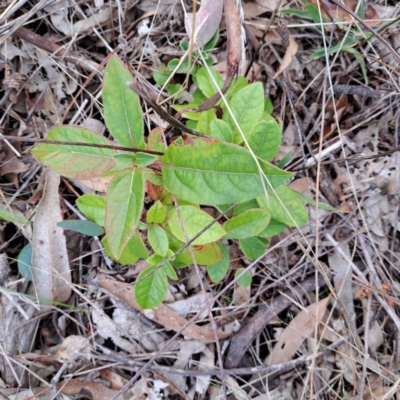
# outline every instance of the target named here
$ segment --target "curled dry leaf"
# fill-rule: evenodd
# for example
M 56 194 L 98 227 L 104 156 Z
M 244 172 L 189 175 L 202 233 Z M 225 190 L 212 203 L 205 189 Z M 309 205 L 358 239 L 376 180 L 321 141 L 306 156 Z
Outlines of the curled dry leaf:
M 125 303 L 139 311 L 151 320 L 165 327 L 166 329 L 178 332 L 188 321 L 175 313 L 168 307 L 163 304 L 152 310 L 144 310 L 139 307 L 134 298 L 133 293 L 133 286 L 129 284 L 125 284 L 120 282 L 106 280 L 102 280 L 97 283 L 100 287 L 105 289 Z M 193 323 L 182 331 L 182 335 L 191 339 L 206 342 L 215 342 L 215 337 L 213 330 L 208 326 L 199 326 Z M 226 333 L 224 329 L 218 328 L 217 333 L 219 339 L 224 339 L 230 336 L 230 333 Z
M 55 360 L 63 364 L 66 364 L 68 367 L 70 369 L 79 364 L 83 361 L 90 361 L 91 346 L 88 339 L 81 336 L 76 335 L 72 335 L 64 339 L 64 340 L 58 348 L 54 356 Z
M 223 0 L 202 0 L 201 6 L 197 11 L 195 17 L 195 26 L 194 39 L 197 46 L 201 47 L 208 43 L 214 35 L 218 28 L 222 18 Z M 193 13 L 187 13 L 185 20 L 185 29 L 190 39 L 192 37 L 193 17 Z
M 281 64 L 274 76 L 274 79 L 278 76 L 289 66 L 292 61 L 298 50 L 298 44 L 293 37 L 290 37 L 288 46 L 285 54 Z
M 60 176 L 56 173 L 49 170 L 46 173 L 46 181 L 43 196 L 40 202 L 37 210 L 33 227 L 32 248 L 33 246 L 32 261 L 32 275 L 35 294 L 40 299 L 45 299 L 51 301 L 64 302 L 70 297 L 71 291 L 71 273 L 69 263 L 65 236 L 62 228 L 57 227 L 57 222 L 62 221 L 59 199 L 58 189 L 60 181 Z M 41 310 L 42 314 L 49 308 L 42 305 Z

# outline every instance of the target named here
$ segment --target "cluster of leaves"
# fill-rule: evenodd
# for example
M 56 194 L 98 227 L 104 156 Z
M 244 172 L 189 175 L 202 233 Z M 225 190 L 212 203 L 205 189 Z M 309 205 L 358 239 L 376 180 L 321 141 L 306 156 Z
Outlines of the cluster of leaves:
M 300 226 L 307 222 L 307 213 L 298 194 L 284 184 L 293 175 L 270 163 L 279 151 L 282 127 L 271 115 L 271 103 L 265 99 L 261 83 L 247 84 L 244 78 L 238 78 L 226 94 L 229 107 L 224 104 L 218 105 L 219 119 L 217 108 L 199 113 L 186 113 L 190 126 L 209 137 L 179 136 L 166 145 L 159 129 L 151 130 L 145 142 L 143 118 L 138 95 L 126 86 L 133 76 L 115 55 L 107 64 L 103 86 L 104 118 L 110 134 L 122 146 L 137 149 L 134 153 L 99 147 L 95 145 L 112 145 L 110 140 L 90 130 L 77 126 L 58 126 L 50 130 L 47 139 L 55 141 L 89 143 L 94 147 L 42 143 L 35 146 L 32 153 L 39 161 L 64 176 L 84 180 L 112 175 L 106 196 L 82 195 L 76 203 L 81 212 L 92 222 L 106 230 L 102 242 L 108 255 L 121 264 L 131 264 L 143 258 L 150 265 L 138 277 L 134 292 L 137 303 L 144 308 L 153 308 L 162 302 L 167 292 L 168 279 L 177 279 L 176 269 L 194 264 L 188 247 L 181 251 L 187 241 L 195 238 L 191 244 L 196 262 L 207 267 L 210 280 L 218 282 L 227 274 L 230 263 L 226 240 L 238 240 L 241 250 L 249 259 L 254 260 L 263 254 L 270 237 L 282 232 L 287 226 Z M 216 91 L 215 83 L 222 87 L 222 78 L 212 69 L 212 79 L 205 68 L 199 68 L 196 75 L 200 93 L 206 99 Z M 231 211 L 218 222 L 213 219 L 233 205 Z M 251 276 L 243 274 L 241 284 L 250 285 Z M 144 204 L 145 193 L 153 202 L 149 206 Z
M 199 51 L 193 51 L 190 57 L 183 57 L 180 59 L 172 59 L 166 67 L 160 67 L 156 69 L 153 74 L 153 77 L 156 83 L 161 87 L 167 83 L 166 89 L 170 95 L 175 95 L 178 100 L 184 87 L 179 83 L 171 83 L 167 84 L 177 74 L 186 76 L 190 74 L 193 81 L 197 84 L 197 73 L 201 67 L 201 62 L 202 60 L 210 66 L 214 63 L 209 51 L 213 50 L 219 35 L 219 31 L 217 30 L 213 37 L 202 49 L 200 56 Z M 204 99 L 202 92 L 198 90 L 194 92 L 193 97 L 196 104 L 200 104 Z M 186 52 L 185 54 L 189 53 L 189 42 L 185 41 L 181 41 L 180 44 L 181 49 Z
M 360 25 L 361 24 L 356 23 L 354 28 L 343 27 L 345 30 L 349 29 L 345 39 L 337 42 L 332 45 L 329 50 L 330 54 L 334 54 L 338 52 L 352 53 L 360 65 L 366 84 L 368 83 L 366 63 L 363 55 L 356 48 L 360 41 L 369 40 L 373 35 L 369 32 L 365 32 Z M 323 8 L 321 8 L 321 13 L 319 8 L 315 2 L 309 2 L 306 0 L 302 0 L 306 10 L 292 9 L 281 10 L 282 13 L 294 15 L 305 20 L 310 20 L 318 26 L 322 24 L 331 22 L 331 15 L 327 14 Z M 310 56 L 311 59 L 317 59 L 326 55 L 326 48 L 319 48 L 314 50 Z M 360 18 L 364 18 L 365 10 L 362 1 L 357 10 L 357 14 Z M 321 25 L 331 29 L 331 24 Z M 336 26 L 341 26 L 340 21 L 336 21 Z

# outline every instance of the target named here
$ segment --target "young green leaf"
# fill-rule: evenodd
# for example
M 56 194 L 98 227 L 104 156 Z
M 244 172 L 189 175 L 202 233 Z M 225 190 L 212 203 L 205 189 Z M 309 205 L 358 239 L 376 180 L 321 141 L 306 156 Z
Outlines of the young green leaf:
M 273 110 L 273 105 L 272 101 L 268 98 L 266 98 L 264 104 L 264 112 L 268 114 L 272 114 Z
M 160 68 L 156 68 L 153 72 L 153 78 L 155 81 L 159 86 L 163 86 L 171 75 L 171 70 L 165 67 L 158 67 Z
M 295 191 L 293 192 L 303 201 L 312 205 L 316 206 L 317 204 L 317 202 L 313 199 L 307 196 L 302 193 Z M 329 205 L 318 202 L 318 208 L 330 211 L 339 211 L 339 212 L 342 210 L 337 210 L 336 208 Z M 342 212 L 346 212 L 344 211 L 342 211 Z
M 233 97 L 229 102 L 229 106 L 235 119 L 239 125 L 244 135 L 248 135 L 255 123 L 259 121 L 264 111 L 264 93 L 261 83 L 254 83 L 242 89 L 237 93 Z M 223 119 L 230 125 L 233 131 L 234 143 L 240 144 L 243 143 L 243 139 L 236 126 L 236 125 L 229 112 L 225 110 Z
M 231 127 L 224 121 L 219 119 L 215 119 L 210 122 L 210 133 L 209 131 L 210 136 L 217 140 L 224 142 L 232 143 L 233 141 L 233 133 Z
M 251 285 L 252 277 L 249 271 L 246 271 L 241 277 L 237 279 L 237 284 L 242 287 L 247 287 Z M 245 269 L 243 268 L 239 268 L 235 273 L 235 278 L 237 278 Z
M 110 183 L 107 191 L 106 202 L 107 200 L 105 223 L 105 227 L 108 238 L 108 243 L 114 257 L 118 259 L 121 255 L 123 249 L 134 233 L 139 221 L 143 207 L 144 193 L 144 181 L 142 172 L 138 169 L 125 169 L 115 175 Z
M 295 192 L 289 188 L 283 185 L 281 185 L 275 189 L 275 193 L 270 192 L 267 200 L 264 194 L 257 198 L 261 208 L 268 210 L 273 218 L 289 226 L 296 227 L 300 227 L 307 223 L 308 219 L 307 211 L 299 198 Z
M 162 267 L 166 276 L 173 280 L 178 280 L 178 277 L 175 270 L 169 262 L 166 262 Z
M 188 65 L 188 60 L 185 60 L 180 66 L 176 72 L 176 73 L 181 74 L 186 74 L 188 71 L 189 63 Z M 172 59 L 168 64 L 168 69 L 170 69 L 172 71 L 179 65 L 180 61 L 180 59 Z
M 90 220 L 101 226 L 104 226 L 105 213 L 106 205 L 106 198 L 103 196 L 94 195 L 88 194 L 89 195 L 84 195 L 77 199 L 76 203 L 80 211 Z
M 186 238 L 181 226 L 181 222 L 185 229 L 186 234 L 189 240 L 190 240 L 209 224 L 213 221 L 213 218 L 208 214 L 196 207 L 192 206 L 179 206 L 180 218 L 179 218 L 176 210 L 174 207 L 168 214 L 168 224 L 173 235 L 182 242 L 186 243 Z M 215 223 L 193 242 L 193 245 L 202 245 L 216 241 L 222 237 L 225 233 L 224 229 L 217 223 Z
M 162 228 L 157 225 L 150 225 L 148 229 L 148 239 L 151 246 L 156 254 L 166 257 L 169 246 L 168 238 L 166 232 Z
M 91 221 L 85 220 L 69 220 L 67 221 L 61 221 L 57 223 L 57 226 L 64 229 L 73 231 L 89 236 L 99 236 L 105 233 L 103 227 Z
M 189 144 L 179 146 L 171 144 L 162 159 L 162 172 L 165 184 L 168 190 L 180 198 L 195 204 L 214 205 L 247 201 L 256 197 L 264 192 L 258 168 L 251 154 L 243 147 L 232 144 L 199 139 L 191 139 Z M 266 162 L 260 160 L 260 166 L 268 179 L 268 183 L 274 187 L 278 186 L 290 178 L 292 174 L 281 170 Z
M 285 154 L 281 160 L 277 163 L 277 167 L 282 169 L 286 166 L 290 159 L 292 155 L 292 150 L 289 151 L 289 152 Z
M 132 264 L 136 262 L 140 259 L 147 259 L 149 255 L 147 250 L 144 244 L 141 236 L 139 232 L 135 232 L 131 238 L 123 249 L 121 254 L 119 258 L 117 259 L 114 257 L 108 245 L 108 239 L 106 235 L 102 240 L 102 243 L 105 249 L 107 254 L 113 259 L 122 265 L 128 265 Z
M 281 128 L 272 116 L 268 116 L 269 121 L 262 120 L 253 127 L 248 138 L 248 143 L 254 154 L 263 160 L 267 161 L 271 161 L 275 157 L 279 150 L 279 147 L 281 143 Z
M 214 111 L 215 110 L 209 110 L 201 113 L 200 117 L 197 124 L 197 131 L 204 134 L 209 135 L 210 133 L 210 124 L 214 121 L 216 120 L 216 115 Z
M 245 212 L 244 213 L 225 222 L 223 226 L 227 233 L 224 238 L 227 239 L 243 239 L 249 237 L 255 236 L 265 229 L 271 219 L 271 215 L 267 211 L 260 209 L 253 209 Z
M 17 258 L 18 272 L 19 270 L 20 275 L 24 277 L 27 281 L 32 281 L 32 246 L 29 242 L 27 245 L 23 247 Z
M 15 224 L 21 224 L 23 225 L 30 224 L 30 221 L 24 217 L 20 215 L 15 215 L 7 210 L 3 209 L 5 208 L 0 207 L 0 219 L 2 219 L 11 222 Z
M 127 86 L 127 82 L 131 82 L 133 78 L 129 71 L 117 56 L 112 56 L 106 67 L 102 92 L 104 107 L 104 116 L 107 127 L 112 135 L 122 146 L 142 149 L 146 148 L 143 135 L 144 131 L 143 118 L 138 95 Z
M 141 152 L 137 152 L 135 155 L 135 159 L 134 163 L 138 166 L 147 166 L 155 162 L 158 158 L 158 156 L 146 153 Z
M 154 308 L 161 304 L 167 294 L 168 284 L 166 274 L 162 268 L 155 270 L 157 266 L 150 266 L 140 273 L 137 278 L 137 282 L 134 287 L 134 293 L 136 301 L 141 308 L 146 309 Z
M 175 98 L 175 99 L 179 99 L 180 98 L 182 93 L 181 94 L 182 85 L 180 84 L 169 84 L 167 87 L 167 93 L 172 96 L 172 95 L 176 95 Z
M 148 211 L 147 214 L 147 222 L 156 224 L 161 223 L 165 220 L 166 214 L 166 209 L 164 205 L 158 200 L 152 206 Z
M 222 243 L 220 243 L 219 246 L 221 249 L 223 255 L 223 259 L 217 263 L 213 265 L 211 265 L 207 267 L 207 271 L 208 275 L 213 282 L 218 282 L 222 280 L 225 276 L 229 268 L 230 262 L 230 257 L 229 252 L 225 245 Z
M 117 154 L 115 150 L 96 147 L 72 145 L 63 145 L 39 143 L 31 151 L 32 155 L 40 162 L 49 167 L 54 171 L 64 176 L 77 179 L 86 180 L 101 176 L 113 168 L 115 163 L 112 157 Z M 96 133 L 84 128 L 72 126 L 59 126 L 51 129 L 46 139 L 50 140 L 68 142 L 76 142 L 103 145 L 113 145 L 110 141 L 104 137 Z
M 241 239 L 239 240 L 239 244 L 241 249 L 245 255 L 245 256 L 251 260 L 254 260 L 261 256 L 265 251 L 265 246 L 261 240 L 255 237 L 249 237 L 251 238 Z
M 116 164 L 115 165 L 112 169 L 102 176 L 105 177 L 113 176 L 117 173 L 121 171 L 126 168 L 133 167 L 131 166 L 135 165 L 135 159 L 136 161 L 135 155 L 131 154 L 121 153 L 123 154 L 117 154 L 113 156 L 113 160 L 114 160 Z
M 214 69 L 209 67 L 211 74 L 218 86 L 217 88 L 205 67 L 201 67 L 196 74 L 199 87 L 203 94 L 208 98 L 214 95 L 217 91 L 223 87 L 224 82 L 219 73 Z

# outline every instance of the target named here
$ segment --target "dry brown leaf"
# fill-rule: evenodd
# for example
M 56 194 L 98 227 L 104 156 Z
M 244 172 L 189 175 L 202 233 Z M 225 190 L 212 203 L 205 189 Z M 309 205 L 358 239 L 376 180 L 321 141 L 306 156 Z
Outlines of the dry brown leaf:
M 122 395 L 115 397 L 119 391 L 110 389 L 102 385 L 95 383 L 91 382 L 87 382 L 76 379 L 73 379 L 65 382 L 61 382 L 57 385 L 57 389 L 61 391 L 63 394 L 70 395 L 83 395 L 90 398 L 92 400 L 123 400 L 124 398 Z
M 289 66 L 292 61 L 298 50 L 298 44 L 293 37 L 290 37 L 289 44 L 281 64 L 278 69 L 273 78 L 275 79 L 278 76 Z
M 301 311 L 288 325 L 281 334 L 272 352 L 265 362 L 268 365 L 280 364 L 291 360 L 300 347 L 304 340 L 309 337 L 314 333 L 316 324 L 318 325 L 321 320 L 324 316 L 330 297 L 328 297 L 316 303 L 314 303 Z
M 75 335 L 71 335 L 64 339 L 64 340 L 58 348 L 54 356 L 56 360 L 63 364 L 67 364 L 69 369 L 75 366 L 80 365 L 82 361 L 89 361 L 91 356 L 91 345 L 88 339 L 81 336 Z
M 94 178 L 90 180 L 72 180 L 75 182 L 79 182 L 88 188 L 95 191 L 102 192 L 106 192 L 109 184 L 112 178 L 113 177 L 97 177 L 99 178 Z
M 60 181 L 60 176 L 54 172 L 48 170 L 46 173 L 46 181 L 43 196 L 38 207 L 33 225 L 33 230 L 32 245 L 33 249 L 32 258 L 32 274 L 35 294 L 39 298 L 53 301 L 64 302 L 70 297 L 71 291 L 71 273 L 69 263 L 65 236 L 62 228 L 57 227 L 57 222 L 62 221 L 59 199 L 58 189 Z M 49 307 L 41 306 L 41 312 L 45 312 Z
M 244 9 L 244 13 L 246 18 L 253 18 L 258 16 L 266 12 L 275 10 L 275 9 L 277 5 L 277 0 L 257 0 L 253 1 L 250 1 L 245 3 L 243 9 Z M 286 2 L 288 1 L 283 1 L 282 6 L 283 6 L 288 3 Z
M 125 303 L 139 311 L 151 320 L 170 330 L 177 332 L 187 323 L 187 320 L 173 312 L 170 308 L 163 304 L 152 310 L 144 310 L 139 307 L 134 298 L 132 285 L 109 280 L 101 280 L 97 284 L 111 293 Z M 199 326 L 193 323 L 181 333 L 188 338 L 204 342 L 215 342 L 215 337 L 213 330 L 208 326 Z M 224 329 L 219 328 L 217 332 L 219 339 L 224 339 L 230 336 L 230 333 L 225 333 Z
M 394 394 L 398 392 L 400 388 L 396 385 L 397 387 L 380 386 L 376 387 L 364 395 L 363 399 L 366 400 L 389 400 Z

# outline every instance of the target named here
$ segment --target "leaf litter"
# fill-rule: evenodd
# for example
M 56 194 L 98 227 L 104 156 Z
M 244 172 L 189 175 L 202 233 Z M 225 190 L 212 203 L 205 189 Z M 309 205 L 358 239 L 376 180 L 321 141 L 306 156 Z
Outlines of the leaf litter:
M 119 392 L 142 367 L 146 369 L 127 389 L 124 399 L 223 398 L 222 380 L 231 398 L 313 398 L 373 399 L 390 398 L 398 392 L 399 333 L 395 318 L 387 310 L 398 311 L 399 276 L 398 165 L 398 144 L 398 110 L 397 59 L 378 38 L 364 38 L 367 32 L 333 1 L 308 1 L 308 5 L 264 0 L 244 3 L 244 20 L 249 38 L 245 65 L 250 66 L 249 51 L 255 56 L 247 78 L 261 83 L 273 105 L 273 116 L 283 123 L 284 133 L 278 161 L 290 152 L 288 171 L 296 168 L 297 190 L 316 200 L 347 211 L 339 213 L 308 206 L 309 224 L 302 228 L 303 238 L 294 228 L 272 237 L 265 256 L 251 268 L 253 286 L 244 288 L 236 284 L 217 299 L 237 270 L 251 264 L 234 238 L 226 243 L 232 256 L 226 279 L 221 282 L 206 281 L 205 267 L 201 267 L 227 369 L 223 379 L 216 361 L 215 339 L 194 268 L 179 269 L 179 281 L 169 281 L 167 301 L 154 310 L 142 310 L 132 296 L 133 278 L 145 267 L 138 264 L 108 268 L 93 240 L 80 234 L 63 231 L 56 223 L 71 218 L 64 199 L 73 203 L 80 195 L 105 192 L 110 179 L 62 180 L 36 165 L 25 143 L 17 147 L 23 156 L 19 159 L 3 140 L 0 151 L 1 219 L 1 321 L 0 393 L 10 399 L 28 398 L 43 391 L 39 398 L 84 398 L 89 393 L 92 399 L 123 398 Z M 0 75 L 5 78 L 5 61 L 27 78 L 14 101 L 5 99 L 1 128 L 3 134 L 38 138 L 63 121 L 90 128 L 106 137 L 98 97 L 104 75 L 100 64 L 114 48 L 129 65 L 146 65 L 139 72 L 151 82 L 151 70 L 169 63 L 174 54 L 183 55 L 178 43 L 184 35 L 184 13 L 180 3 L 144 0 L 130 5 L 99 1 L 73 6 L 60 0 L 38 12 L 29 2 L 7 15 L 7 23 L 18 22 L 1 41 Z M 343 3 L 375 29 L 399 16 L 398 2 L 365 2 L 363 14 L 357 1 L 347 0 Z M 299 244 L 312 247 L 327 272 L 342 306 L 331 297 L 322 281 L 312 280 L 316 270 Z M 221 35 L 211 59 L 220 72 L 227 72 L 227 38 L 223 19 L 220 28 Z M 33 248 L 32 269 L 33 283 L 18 275 L 17 260 L 20 251 L 30 242 Z M 261 48 L 257 46 L 277 4 L 289 31 L 283 32 L 278 18 L 274 19 Z M 396 48 L 399 27 L 397 21 L 380 32 Z M 320 155 L 325 160 L 324 175 L 321 168 L 302 169 L 303 163 Z M 240 358 L 234 359 L 234 344 L 242 334 L 249 338 Z M 156 127 L 161 118 L 152 113 L 146 123 Z M 320 2 L 325 32 L 316 19 Z M 309 57 L 323 47 L 329 41 L 319 60 Z M 61 45 L 71 53 L 57 54 L 54 45 Z M 370 88 L 381 94 L 378 101 L 368 96 Z M 20 39 L 24 28 L 32 33 L 30 40 Z M 188 89 L 186 98 L 193 97 L 196 86 Z M 20 16 L 31 23 L 21 29 Z M 326 65 L 325 51 L 333 49 Z M 50 381 L 61 371 L 58 384 Z M 351 322 L 344 321 L 342 305 Z M 357 348 L 357 336 L 366 348 Z M 37 298 L 48 300 L 38 307 Z M 24 222 L 32 220 L 33 236 L 29 226 Z M 258 320 L 268 310 L 270 317 Z M 324 183 L 335 196 L 326 193 Z M 337 25 L 329 25 L 334 17 Z

